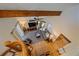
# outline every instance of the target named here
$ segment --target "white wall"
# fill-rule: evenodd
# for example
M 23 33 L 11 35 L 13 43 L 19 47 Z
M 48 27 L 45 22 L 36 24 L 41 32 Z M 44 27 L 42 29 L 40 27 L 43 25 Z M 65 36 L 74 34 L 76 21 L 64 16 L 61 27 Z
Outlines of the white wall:
M 13 41 L 14 39 L 12 35 L 10 33 L 14 26 L 16 22 L 15 18 L 0 18 L 0 55 L 7 49 L 4 45 L 4 42 L 8 40 L 9 40 Z
M 75 6 L 70 8 L 69 8 L 63 11 L 62 12 L 61 16 L 59 16 L 47 17 L 48 20 L 47 21 L 52 24 L 53 24 L 53 30 L 55 30 L 58 34 L 63 33 L 70 41 L 71 39 L 71 43 L 66 46 L 65 48 L 66 52 L 62 55 L 71 55 L 69 56 L 74 55 L 79 55 L 79 6 Z

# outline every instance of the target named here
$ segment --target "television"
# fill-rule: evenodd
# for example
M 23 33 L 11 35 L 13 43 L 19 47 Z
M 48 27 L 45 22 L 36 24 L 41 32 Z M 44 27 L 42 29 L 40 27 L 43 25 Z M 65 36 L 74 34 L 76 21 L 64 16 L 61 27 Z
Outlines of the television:
M 29 27 L 34 27 L 38 24 L 35 22 L 30 22 L 28 23 Z

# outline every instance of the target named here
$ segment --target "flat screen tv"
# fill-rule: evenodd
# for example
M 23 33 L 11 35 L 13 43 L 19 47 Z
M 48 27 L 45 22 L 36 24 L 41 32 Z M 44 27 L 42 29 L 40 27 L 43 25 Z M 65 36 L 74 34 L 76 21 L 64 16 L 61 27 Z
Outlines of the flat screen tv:
M 35 27 L 37 25 L 36 22 L 30 22 L 32 23 L 28 23 L 29 27 Z

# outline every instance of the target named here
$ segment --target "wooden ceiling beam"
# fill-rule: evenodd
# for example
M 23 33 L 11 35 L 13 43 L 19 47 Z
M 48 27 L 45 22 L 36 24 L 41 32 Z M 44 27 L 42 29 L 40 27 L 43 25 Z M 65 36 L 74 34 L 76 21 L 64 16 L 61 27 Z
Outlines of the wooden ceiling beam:
M 0 18 L 9 17 L 20 17 L 33 16 L 60 16 L 60 15 L 62 11 L 43 11 L 37 10 L 39 11 L 35 10 L 0 10 Z

